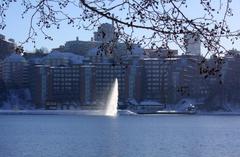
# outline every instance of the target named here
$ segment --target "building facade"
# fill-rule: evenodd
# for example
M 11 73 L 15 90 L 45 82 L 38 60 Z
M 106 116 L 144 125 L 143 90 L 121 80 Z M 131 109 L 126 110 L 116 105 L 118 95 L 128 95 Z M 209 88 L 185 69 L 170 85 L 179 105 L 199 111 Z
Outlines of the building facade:
M 25 58 L 20 55 L 13 53 L 12 54 L 3 60 L 1 68 L 2 78 L 8 88 L 23 88 L 28 86 L 29 81 L 28 79 L 29 65 Z
M 201 54 L 201 43 L 199 34 L 193 33 L 191 34 L 186 34 L 184 37 L 185 44 L 186 54 L 193 55 L 195 55 L 200 56 Z
M 80 95 L 81 88 L 80 90 L 81 86 L 80 74 L 81 70 L 80 71 L 81 66 L 79 65 L 74 65 L 72 66 L 64 67 L 58 66 L 60 67 L 51 67 L 49 68 L 48 81 L 48 91 L 47 104 L 47 108 L 50 108 L 55 106 L 53 105 L 64 107 L 61 105 L 66 105 L 67 108 L 71 105 L 76 108 L 78 107 L 81 101 L 81 93 Z

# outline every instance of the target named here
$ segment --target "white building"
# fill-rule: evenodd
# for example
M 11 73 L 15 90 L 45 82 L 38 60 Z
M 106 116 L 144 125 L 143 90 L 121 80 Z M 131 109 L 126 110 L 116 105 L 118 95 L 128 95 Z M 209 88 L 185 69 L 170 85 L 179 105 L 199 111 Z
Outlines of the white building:
M 70 64 L 82 64 L 84 57 L 82 56 L 67 52 L 52 51 L 51 53 L 50 53 L 42 59 L 43 64 L 53 66 L 66 66 Z
M 185 42 L 186 54 L 193 55 L 201 55 L 201 45 L 200 36 L 197 34 L 187 34 L 184 36 Z

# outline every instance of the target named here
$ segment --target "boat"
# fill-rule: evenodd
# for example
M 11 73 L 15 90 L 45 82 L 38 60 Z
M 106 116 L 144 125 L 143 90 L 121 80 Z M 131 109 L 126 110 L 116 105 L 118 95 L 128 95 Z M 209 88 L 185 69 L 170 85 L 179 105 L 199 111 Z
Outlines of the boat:
M 183 108 L 176 108 L 175 110 L 167 109 L 166 104 L 163 104 L 156 101 L 152 101 L 146 100 L 139 103 L 138 103 L 135 101 L 128 101 L 128 110 L 137 114 L 196 114 L 197 110 L 194 104 L 190 102 L 186 104 Z M 185 104 L 185 101 L 184 102 Z
M 190 103 L 189 108 L 188 106 L 186 110 L 181 110 L 183 111 L 179 110 L 148 110 L 146 109 L 142 110 L 138 110 L 132 111 L 138 114 L 196 114 L 196 110 L 197 111 L 195 106 L 191 104 Z

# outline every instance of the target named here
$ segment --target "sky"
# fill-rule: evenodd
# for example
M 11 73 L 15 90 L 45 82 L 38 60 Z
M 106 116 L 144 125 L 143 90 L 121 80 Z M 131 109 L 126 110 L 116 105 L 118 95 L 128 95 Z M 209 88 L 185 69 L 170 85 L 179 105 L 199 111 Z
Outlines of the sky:
M 46 47 L 50 50 L 53 48 L 59 47 L 60 45 L 64 45 L 66 41 L 75 40 L 77 36 L 80 40 L 89 41 L 93 35 L 93 31 L 97 30 L 87 31 L 88 30 L 74 28 L 65 22 L 61 25 L 60 29 L 52 28 L 47 30 L 48 34 L 53 37 L 53 41 L 48 40 L 44 39 L 44 37 L 39 31 L 37 37 L 35 38 L 36 42 L 36 48 Z M 29 21 L 30 17 L 28 13 L 23 20 L 21 16 L 23 9 L 18 3 L 14 3 L 7 12 L 6 24 L 6 28 L 0 31 L 0 35 L 1 34 L 5 35 L 7 39 L 11 38 L 15 39 L 16 43 L 22 42 L 26 39 L 28 35 L 28 30 L 30 25 Z M 240 28 L 240 0 L 232 0 L 231 6 L 233 9 L 234 16 L 228 21 L 230 27 L 235 30 Z M 186 11 L 186 15 L 190 17 L 197 17 L 201 15 L 201 8 L 199 4 L 199 0 L 187 0 L 188 6 Z M 235 48 L 240 50 L 240 41 L 238 41 L 233 45 L 223 39 L 223 43 L 227 49 Z M 23 45 L 26 51 L 32 51 L 35 49 L 33 43 L 27 43 Z M 147 32 L 143 30 L 136 30 L 136 36 L 140 36 L 145 33 L 147 34 Z M 74 8 L 69 8 L 65 11 L 77 13 L 79 11 Z M 179 49 L 175 45 L 171 45 L 173 49 Z M 112 22 L 107 20 L 102 22 L 107 22 L 111 23 Z M 222 0 L 224 4 L 225 0 Z

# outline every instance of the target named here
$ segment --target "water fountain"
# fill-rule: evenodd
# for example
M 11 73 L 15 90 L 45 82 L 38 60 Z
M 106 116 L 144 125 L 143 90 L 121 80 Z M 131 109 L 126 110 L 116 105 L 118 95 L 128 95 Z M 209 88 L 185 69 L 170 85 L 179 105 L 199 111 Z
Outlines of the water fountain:
M 117 78 L 116 78 L 113 84 L 109 95 L 107 101 L 106 105 L 105 114 L 107 116 L 117 116 L 118 99 L 118 82 Z

